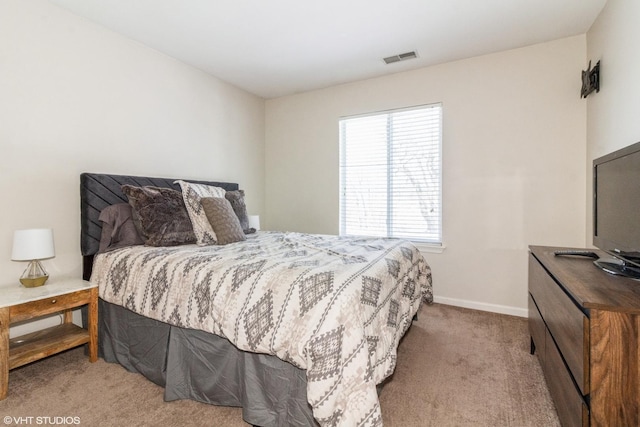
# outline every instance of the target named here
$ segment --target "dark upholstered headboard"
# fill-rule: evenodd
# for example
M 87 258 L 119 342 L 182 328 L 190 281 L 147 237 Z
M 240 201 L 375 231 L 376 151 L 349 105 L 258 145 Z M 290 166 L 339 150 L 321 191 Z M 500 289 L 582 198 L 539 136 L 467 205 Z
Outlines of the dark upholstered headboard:
M 93 262 L 93 257 L 98 251 L 102 229 L 101 223 L 98 219 L 101 211 L 107 206 L 128 201 L 121 190 L 121 186 L 125 184 L 137 186 L 151 186 L 171 188 L 181 191 L 180 186 L 173 183 L 179 178 L 160 178 L 90 173 L 83 173 L 80 177 L 81 215 L 81 250 L 83 257 L 83 279 L 88 280 L 90 276 Z M 215 182 L 184 179 L 185 181 L 210 185 L 221 187 L 228 191 L 236 190 L 240 187 L 237 183 Z

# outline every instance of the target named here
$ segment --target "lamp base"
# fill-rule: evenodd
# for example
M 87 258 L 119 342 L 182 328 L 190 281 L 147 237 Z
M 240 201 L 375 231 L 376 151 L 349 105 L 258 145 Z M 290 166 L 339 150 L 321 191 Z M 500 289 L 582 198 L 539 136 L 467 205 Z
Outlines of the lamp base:
M 29 288 L 34 287 L 38 287 L 44 285 L 48 278 L 48 273 L 44 269 L 38 260 L 32 260 L 27 267 L 20 279 L 21 284 L 25 287 Z
M 42 277 L 28 278 L 19 278 L 20 282 L 23 286 L 28 288 L 37 287 L 44 285 L 48 278 L 48 276 L 40 276 Z

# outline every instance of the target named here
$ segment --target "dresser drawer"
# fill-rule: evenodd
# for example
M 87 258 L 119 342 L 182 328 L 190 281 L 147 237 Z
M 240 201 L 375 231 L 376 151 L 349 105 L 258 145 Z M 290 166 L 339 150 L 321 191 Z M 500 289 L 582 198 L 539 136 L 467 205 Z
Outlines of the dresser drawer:
M 589 410 L 579 390 L 577 390 L 559 352 L 550 335 L 548 330 L 546 330 L 545 361 L 545 367 L 544 371 L 551 396 L 555 404 L 559 418 L 563 427 L 580 427 L 589 425 Z
M 529 293 L 528 302 L 528 318 L 529 332 L 535 346 L 535 353 L 539 359 L 543 369 L 544 369 L 545 360 L 545 332 L 546 328 L 541 316 L 538 308 L 531 295 Z
M 583 395 L 587 395 L 589 391 L 589 350 L 588 319 L 582 311 L 575 305 L 571 299 L 546 271 L 533 255 L 529 257 L 529 291 L 536 303 L 542 317 L 553 339 L 570 370 Z M 548 339 L 545 346 L 549 346 Z

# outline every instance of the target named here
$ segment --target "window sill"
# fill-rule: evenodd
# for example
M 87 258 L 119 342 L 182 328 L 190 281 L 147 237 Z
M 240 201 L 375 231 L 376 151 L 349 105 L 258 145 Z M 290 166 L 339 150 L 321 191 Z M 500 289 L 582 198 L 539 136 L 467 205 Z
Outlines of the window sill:
M 444 245 L 438 245 L 419 242 L 413 242 L 413 243 L 421 252 L 428 253 L 443 253 L 446 247 Z

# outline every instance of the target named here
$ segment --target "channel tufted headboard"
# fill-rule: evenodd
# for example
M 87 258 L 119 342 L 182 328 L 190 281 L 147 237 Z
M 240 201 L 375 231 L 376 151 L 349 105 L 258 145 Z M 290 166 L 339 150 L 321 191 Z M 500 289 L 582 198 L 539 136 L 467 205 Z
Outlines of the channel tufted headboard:
M 102 228 L 99 218 L 100 212 L 107 206 L 128 201 L 121 190 L 121 186 L 125 184 L 137 186 L 152 186 L 170 188 L 180 191 L 180 185 L 173 183 L 180 178 L 162 178 L 135 176 L 89 173 L 81 173 L 80 178 L 81 230 L 81 252 L 83 256 L 83 279 L 89 280 L 94 255 L 98 252 Z M 185 181 L 221 187 L 228 191 L 239 190 L 239 185 L 235 183 L 204 181 L 184 179 Z

